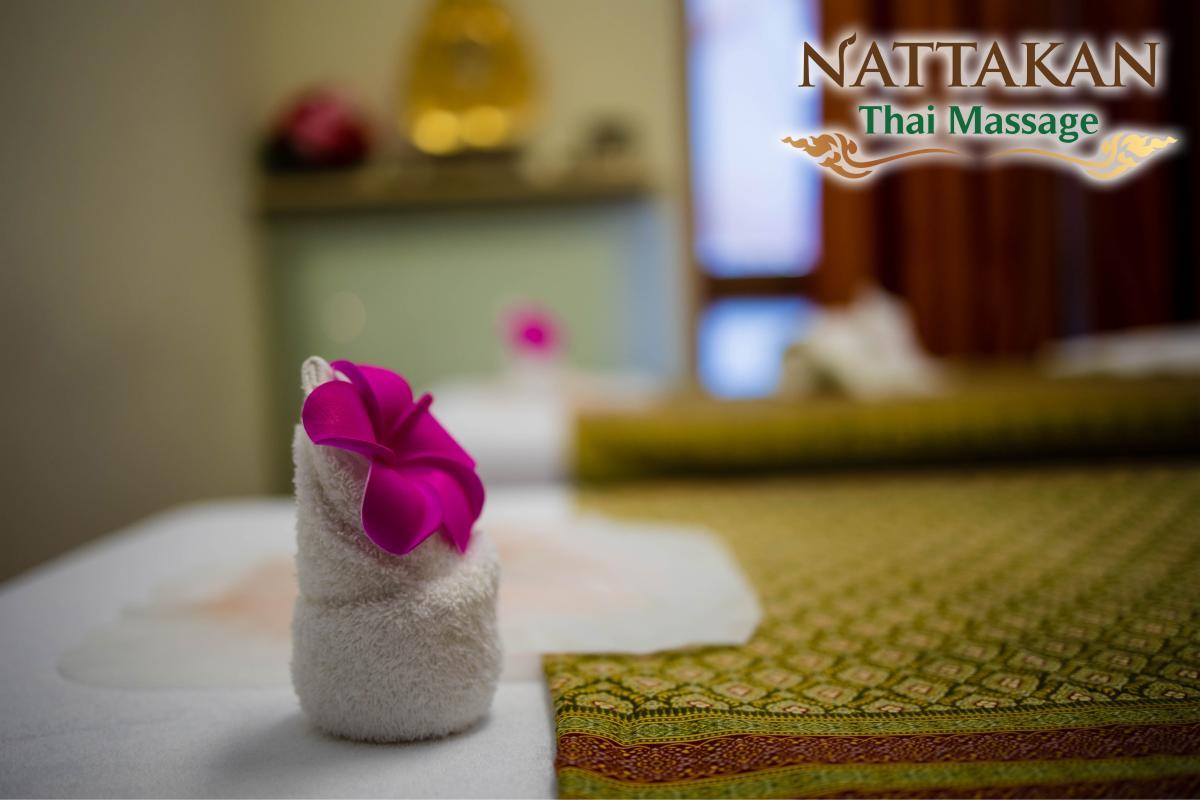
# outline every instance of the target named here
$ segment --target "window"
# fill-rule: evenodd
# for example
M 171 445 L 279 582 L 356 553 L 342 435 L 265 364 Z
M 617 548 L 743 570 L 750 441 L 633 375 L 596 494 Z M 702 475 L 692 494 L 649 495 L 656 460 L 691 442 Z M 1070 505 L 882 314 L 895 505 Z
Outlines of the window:
M 701 381 L 708 391 L 720 397 L 733 398 L 758 397 L 771 394 L 776 387 L 781 359 L 786 348 L 796 339 L 813 308 L 811 303 L 801 297 L 773 296 L 717 298 L 705 307 L 698 321 L 698 370 Z
M 802 42 L 818 36 L 816 0 L 687 0 L 686 9 L 688 36 L 687 68 L 693 227 L 692 250 L 703 290 L 696 321 L 697 368 L 709 392 L 726 397 L 762 396 L 774 390 L 781 350 L 778 338 L 799 323 L 809 306 L 800 300 L 798 279 L 813 269 L 820 255 L 820 178 L 780 142 L 781 138 L 820 126 L 819 93 L 796 90 Z M 771 341 L 770 352 L 756 350 Z

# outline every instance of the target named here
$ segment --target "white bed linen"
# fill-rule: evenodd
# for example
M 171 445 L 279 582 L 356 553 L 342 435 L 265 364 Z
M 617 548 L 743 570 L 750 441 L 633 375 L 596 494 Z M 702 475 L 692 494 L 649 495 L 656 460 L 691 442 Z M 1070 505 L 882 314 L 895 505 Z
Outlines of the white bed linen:
M 238 556 L 251 561 L 294 550 L 292 501 L 282 499 L 202 504 L 168 512 L 33 571 L 0 588 L 0 793 L 5 796 L 266 797 L 538 797 L 554 795 L 552 725 L 544 684 L 533 680 L 502 682 L 490 717 L 475 730 L 444 740 L 397 746 L 360 745 L 331 739 L 309 728 L 289 687 L 226 689 L 103 689 L 70 682 L 58 673 L 60 655 L 193 564 Z
M 560 484 L 493 487 L 481 521 L 500 546 L 507 581 L 501 581 L 501 626 L 508 658 L 491 714 L 478 728 L 444 740 L 404 745 L 364 745 L 334 740 L 312 729 L 302 716 L 288 679 L 288 622 L 295 578 L 278 579 L 295 552 L 295 503 L 288 498 L 206 502 L 169 510 L 0 586 L 0 796 L 309 797 L 536 797 L 554 795 L 552 716 L 537 653 L 575 650 L 645 652 L 667 647 L 745 642 L 761 616 L 756 596 L 720 539 L 701 529 L 578 515 L 569 491 Z M 213 584 L 238 586 L 234 593 L 211 594 Z M 175 615 L 199 607 L 205 614 Z

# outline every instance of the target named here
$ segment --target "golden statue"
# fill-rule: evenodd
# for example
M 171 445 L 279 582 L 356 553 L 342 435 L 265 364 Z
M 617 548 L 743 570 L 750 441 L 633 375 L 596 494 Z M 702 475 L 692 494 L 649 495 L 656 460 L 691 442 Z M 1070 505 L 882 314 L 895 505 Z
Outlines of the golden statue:
M 509 13 L 497 0 L 437 0 L 420 31 L 402 104 L 400 125 L 414 146 L 423 153 L 436 156 L 509 150 L 518 145 L 531 126 L 536 109 L 535 86 L 529 59 Z

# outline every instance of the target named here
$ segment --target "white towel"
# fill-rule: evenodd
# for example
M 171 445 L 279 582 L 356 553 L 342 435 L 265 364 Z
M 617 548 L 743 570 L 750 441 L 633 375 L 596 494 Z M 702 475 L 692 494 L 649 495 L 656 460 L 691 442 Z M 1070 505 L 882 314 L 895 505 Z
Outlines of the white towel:
M 481 531 L 474 531 L 466 554 L 460 554 L 440 535 L 434 535 L 405 556 L 393 556 L 374 545 L 361 529 L 360 512 L 368 462 L 358 454 L 312 444 L 302 427 L 297 425 L 293 445 L 297 504 L 297 569 L 300 592 L 293 621 L 292 680 L 304 712 L 319 727 L 333 735 L 358 740 L 385 742 L 439 737 L 469 728 L 488 712 L 503 662 L 495 613 L 499 568 L 494 546 Z M 335 377 L 326 361 L 313 357 L 301 368 L 304 393 Z
M 783 355 L 779 392 L 784 397 L 808 396 L 827 392 L 841 394 L 859 400 L 881 400 L 896 397 L 924 397 L 937 395 L 945 389 L 946 381 L 941 365 L 925 353 L 917 338 L 915 324 L 907 305 L 876 287 L 869 286 L 859 292 L 853 303 L 843 308 L 822 308 Z

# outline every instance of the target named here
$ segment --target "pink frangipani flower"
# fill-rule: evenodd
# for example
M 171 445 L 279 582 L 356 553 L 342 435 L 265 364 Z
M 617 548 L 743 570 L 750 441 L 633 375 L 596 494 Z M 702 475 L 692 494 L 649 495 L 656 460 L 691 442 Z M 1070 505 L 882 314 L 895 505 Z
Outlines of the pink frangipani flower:
M 433 398 L 426 394 L 416 401 L 405 379 L 386 369 L 340 360 L 330 366 L 348 380 L 337 378 L 316 387 L 305 400 L 301 415 L 304 428 L 312 443 L 356 452 L 369 460 L 369 470 L 361 510 L 361 523 L 368 537 L 380 548 L 392 554 L 405 555 L 440 529 L 460 552 L 466 551 L 473 526 L 483 508 L 485 493 L 471 457 L 428 411 Z
M 510 349 L 518 355 L 541 358 L 548 358 L 556 356 L 562 348 L 564 336 L 561 323 L 551 310 L 534 305 L 522 305 L 508 310 L 505 316 L 506 335 Z

